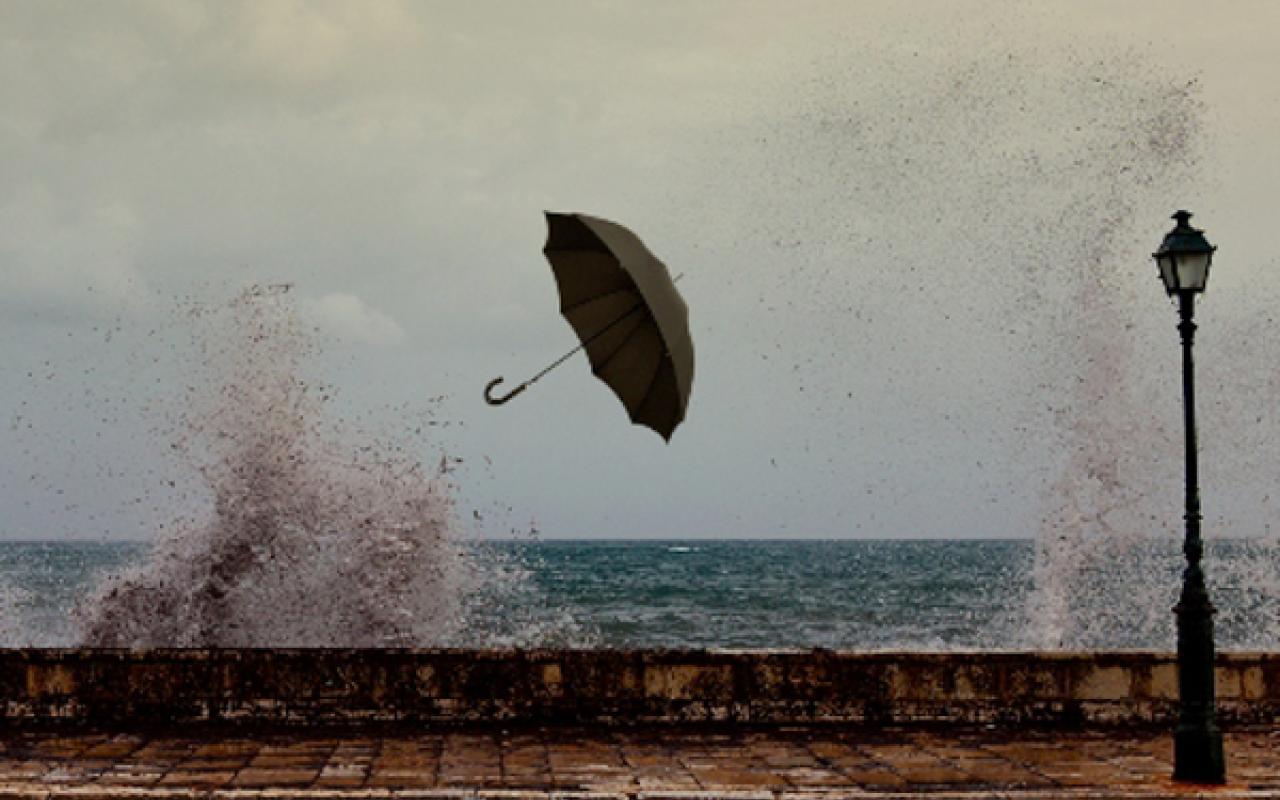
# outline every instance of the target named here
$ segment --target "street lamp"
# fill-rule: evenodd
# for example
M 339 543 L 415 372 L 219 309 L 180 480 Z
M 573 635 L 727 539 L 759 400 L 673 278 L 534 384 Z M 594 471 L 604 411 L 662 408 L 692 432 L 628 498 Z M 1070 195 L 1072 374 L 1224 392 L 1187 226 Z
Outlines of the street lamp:
M 1174 610 L 1177 617 L 1177 634 L 1179 689 L 1179 719 L 1175 737 L 1174 779 L 1205 783 L 1224 783 L 1225 771 L 1222 737 L 1216 721 L 1213 620 L 1214 609 L 1208 597 L 1201 563 L 1203 550 L 1199 493 L 1194 398 L 1193 340 L 1196 326 L 1193 320 L 1195 295 L 1204 291 L 1215 247 L 1209 244 L 1201 231 L 1189 226 L 1190 213 L 1182 209 L 1173 215 L 1178 224 L 1166 235 L 1154 257 L 1169 295 L 1178 297 L 1182 351 L 1185 434 L 1185 553 L 1187 562 L 1179 601 Z

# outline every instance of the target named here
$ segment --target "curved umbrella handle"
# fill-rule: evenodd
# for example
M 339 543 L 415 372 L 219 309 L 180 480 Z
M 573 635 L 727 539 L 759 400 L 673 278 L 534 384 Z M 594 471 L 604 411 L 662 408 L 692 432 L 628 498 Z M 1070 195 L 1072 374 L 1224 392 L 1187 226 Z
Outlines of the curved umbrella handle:
M 484 393 L 485 400 L 491 405 L 500 405 L 504 404 L 528 388 L 529 382 L 522 383 L 510 392 L 502 397 L 494 397 L 492 393 L 495 388 L 505 380 L 501 376 L 489 382 L 485 388 Z

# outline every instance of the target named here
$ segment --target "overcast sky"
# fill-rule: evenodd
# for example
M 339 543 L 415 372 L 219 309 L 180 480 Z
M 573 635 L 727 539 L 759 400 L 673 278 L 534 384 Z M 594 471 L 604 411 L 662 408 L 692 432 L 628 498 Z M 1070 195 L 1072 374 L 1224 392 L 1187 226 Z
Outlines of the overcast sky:
M 460 511 L 485 535 L 538 531 L 545 537 L 1024 537 L 1065 512 L 1137 532 L 1178 525 L 1181 471 L 1176 321 L 1148 257 L 1183 206 L 1221 248 L 1200 314 L 1205 507 L 1212 534 L 1265 535 L 1274 509 L 1268 478 L 1280 473 L 1274 223 L 1280 174 L 1280 6 L 1270 2 L 747 2 L 68 2 L 0 2 L 0 474 L 0 538 L 148 538 L 199 489 L 198 476 L 171 463 L 161 409 L 183 393 L 181 364 L 200 357 L 182 320 L 184 303 L 225 301 L 247 284 L 291 283 L 294 308 L 321 331 L 309 374 L 337 389 L 329 411 L 404 440 L 432 464 L 444 451 L 457 458 Z M 586 212 L 628 225 L 683 278 L 698 366 L 687 418 L 670 443 L 634 425 L 580 356 L 502 409 L 485 406 L 480 392 L 492 376 L 521 381 L 574 344 L 541 251 L 546 210 Z M 445 423 L 427 441 L 408 430 L 424 412 Z

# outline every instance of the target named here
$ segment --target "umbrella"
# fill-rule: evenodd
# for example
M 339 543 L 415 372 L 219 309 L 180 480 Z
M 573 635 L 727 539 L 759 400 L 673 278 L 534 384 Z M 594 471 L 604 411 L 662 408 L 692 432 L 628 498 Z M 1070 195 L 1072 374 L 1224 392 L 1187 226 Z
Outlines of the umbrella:
M 547 212 L 548 237 L 544 252 L 552 268 L 559 290 L 561 310 L 582 343 L 503 397 L 495 397 L 492 392 L 504 379 L 500 377 L 487 384 L 484 397 L 492 405 L 504 404 L 584 347 L 594 373 L 616 393 L 634 423 L 649 427 L 668 440 L 684 418 L 694 373 L 694 354 L 688 327 L 687 308 L 664 264 L 651 253 L 634 233 L 618 224 L 583 214 Z

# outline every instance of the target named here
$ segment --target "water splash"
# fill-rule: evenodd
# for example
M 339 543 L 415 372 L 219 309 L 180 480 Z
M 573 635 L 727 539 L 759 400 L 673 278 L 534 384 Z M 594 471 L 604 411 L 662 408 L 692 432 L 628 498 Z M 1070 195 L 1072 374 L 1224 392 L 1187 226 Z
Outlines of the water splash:
M 1157 647 L 1172 642 L 1172 607 L 1177 584 L 1170 572 L 1177 549 L 1163 513 L 1165 475 L 1177 456 L 1160 410 L 1161 386 L 1138 357 L 1139 331 L 1149 327 L 1149 317 L 1135 309 L 1160 310 L 1153 272 L 1145 261 L 1129 257 L 1134 249 L 1126 237 L 1136 226 L 1136 210 L 1151 206 L 1165 187 L 1182 185 L 1197 158 L 1202 112 L 1195 82 L 1147 88 L 1145 103 L 1135 106 L 1118 130 L 1117 152 L 1102 161 L 1102 169 L 1089 169 L 1088 215 L 1065 226 L 1076 244 L 1064 253 L 1071 270 L 1049 263 L 1034 271 L 1033 278 L 1056 288 L 1046 298 L 1057 312 L 1045 316 L 1047 334 L 1067 347 L 1042 343 L 1036 352 L 1047 355 L 1033 374 L 1052 423 L 1045 442 L 1062 454 L 1057 473 L 1044 492 L 1045 511 L 1038 533 L 1025 643 L 1038 648 Z M 1138 288 L 1150 289 L 1147 304 L 1135 295 Z
M 42 644 L 37 637 L 32 635 L 33 627 L 28 623 L 29 609 L 35 599 L 33 593 L 24 587 L 11 584 L 7 582 L 0 582 L 0 646 L 38 646 Z
M 1152 366 L 1150 333 L 1173 335 L 1148 254 L 1158 239 L 1171 197 L 1195 196 L 1206 140 L 1204 104 L 1196 77 L 1161 68 L 1148 54 L 1109 45 L 991 46 L 990 36 L 941 54 L 878 51 L 885 63 L 823 70 L 783 114 L 771 116 L 765 141 L 782 140 L 767 181 L 777 187 L 803 187 L 787 195 L 791 213 L 758 212 L 788 265 L 760 302 L 766 308 L 804 308 L 805 340 L 834 344 L 787 368 L 815 390 L 797 405 L 807 427 L 819 419 L 836 455 L 833 474 L 866 490 L 849 492 L 848 517 L 870 535 L 897 536 L 910 525 L 942 535 L 1035 535 L 1034 589 L 1018 619 L 994 637 L 1008 645 L 1041 647 L 1166 646 L 1177 582 L 1166 580 L 1161 567 L 1133 557 L 1154 538 L 1176 556 L 1178 545 L 1164 511 L 1177 500 L 1178 431 L 1168 430 L 1167 371 Z M 831 251 L 862 255 L 850 264 L 832 262 Z M 878 423 L 854 429 L 847 420 L 870 417 Z M 936 500 L 920 503 L 922 483 Z M 1176 365 L 1176 338 L 1166 348 Z
M 196 469 L 210 497 L 207 510 L 176 521 L 144 564 L 109 579 L 74 610 L 85 644 L 100 646 L 414 646 L 513 638 L 510 631 L 473 630 L 468 624 L 479 612 L 476 597 L 494 601 L 523 591 L 524 571 L 462 538 L 455 510 L 448 458 L 430 470 L 408 454 L 403 442 L 365 438 L 325 412 L 333 390 L 306 379 L 304 365 L 315 348 L 311 333 L 291 305 L 282 287 L 248 289 L 224 305 L 192 305 L 188 314 L 196 357 L 171 430 L 174 452 Z

